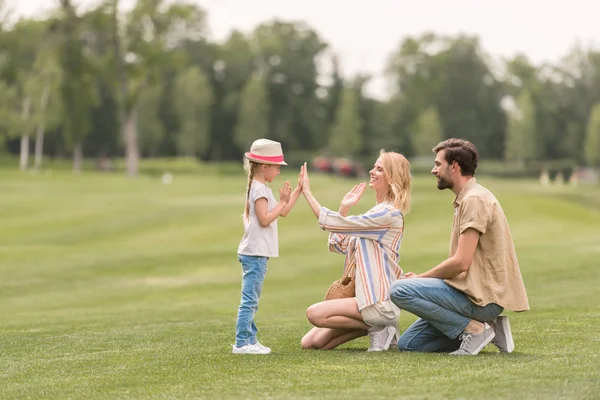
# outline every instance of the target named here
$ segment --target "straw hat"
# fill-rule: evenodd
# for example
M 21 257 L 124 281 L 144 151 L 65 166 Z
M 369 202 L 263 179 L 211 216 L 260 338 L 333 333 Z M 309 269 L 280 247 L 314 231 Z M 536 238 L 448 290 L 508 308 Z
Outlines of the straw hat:
M 267 139 L 259 139 L 254 141 L 249 152 L 245 153 L 246 158 L 251 161 L 264 164 L 287 165 L 287 164 L 284 160 L 281 144 L 278 142 Z

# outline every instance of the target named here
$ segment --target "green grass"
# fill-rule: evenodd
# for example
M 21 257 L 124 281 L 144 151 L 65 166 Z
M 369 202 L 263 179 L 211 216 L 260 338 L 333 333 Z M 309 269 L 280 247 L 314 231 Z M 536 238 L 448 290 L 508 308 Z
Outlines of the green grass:
M 479 179 L 497 194 L 509 218 L 532 308 L 529 313 L 509 313 L 517 346 L 514 353 L 502 356 L 491 345 L 478 357 L 454 358 L 438 354 L 364 353 L 369 341 L 366 337 L 329 352 L 301 351 L 298 342 L 310 326 L 304 315 L 307 306 L 322 299 L 327 286 L 341 274 L 342 257 L 327 252 L 326 239 L 302 198 L 289 217 L 280 220 L 280 258 L 271 260 L 257 318 L 260 341 L 274 349 L 270 356 L 240 356 L 230 354 L 239 297 L 240 269 L 235 253 L 242 233 L 241 215 L 246 181 L 240 168 L 240 175 L 176 176 L 172 185 L 163 185 L 157 177 L 144 176 L 132 181 L 118 174 L 52 172 L 32 175 L 0 170 L 0 399 L 70 399 L 371 398 L 484 398 L 581 399 L 597 398 L 600 391 L 600 272 L 600 188 L 542 187 L 536 183 Z M 441 261 L 447 254 L 452 215 L 451 192 L 438 192 L 431 177 L 415 179 L 412 213 L 407 217 L 401 264 L 405 270 L 422 271 Z M 334 207 L 354 182 L 313 175 L 313 192 L 324 205 Z M 365 211 L 374 201 L 369 191 L 356 211 Z M 403 313 L 400 322 L 402 331 L 415 319 L 411 314 Z

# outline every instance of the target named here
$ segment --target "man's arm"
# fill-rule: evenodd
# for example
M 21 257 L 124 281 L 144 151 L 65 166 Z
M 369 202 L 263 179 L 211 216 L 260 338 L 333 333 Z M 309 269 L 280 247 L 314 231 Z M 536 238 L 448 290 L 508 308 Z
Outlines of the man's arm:
M 463 272 L 467 271 L 471 264 L 479 239 L 480 233 L 476 230 L 472 228 L 468 228 L 460 235 L 457 250 L 455 254 L 430 270 L 421 274 L 416 275 L 416 277 L 425 278 L 431 278 L 450 279 Z

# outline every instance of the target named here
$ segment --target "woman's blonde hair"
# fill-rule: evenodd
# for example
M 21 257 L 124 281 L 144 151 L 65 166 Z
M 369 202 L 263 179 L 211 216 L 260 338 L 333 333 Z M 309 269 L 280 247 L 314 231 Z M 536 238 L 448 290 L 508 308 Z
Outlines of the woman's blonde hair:
M 386 201 L 390 202 L 393 206 L 402 211 L 405 215 L 410 211 L 411 201 L 411 185 L 412 179 L 410 171 L 410 162 L 402 155 L 395 152 L 386 152 L 383 148 L 380 152 L 381 164 L 382 162 L 383 170 L 390 186 L 385 198 Z
M 255 174 L 260 164 L 249 160 L 244 156 L 244 170 L 246 171 L 248 178 L 246 193 L 246 198 L 244 210 L 244 214 L 243 215 L 245 219 L 249 218 L 250 207 L 249 198 L 252 182 Z

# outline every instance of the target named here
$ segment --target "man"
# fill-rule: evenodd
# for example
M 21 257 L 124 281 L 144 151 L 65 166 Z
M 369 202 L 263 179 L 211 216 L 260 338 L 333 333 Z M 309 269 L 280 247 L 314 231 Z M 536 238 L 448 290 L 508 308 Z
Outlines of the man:
M 476 182 L 474 176 L 478 161 L 478 152 L 475 146 L 467 140 L 449 139 L 438 144 L 433 150 L 436 156 L 432 174 L 438 178 L 437 188 L 441 190 L 450 189 L 456 195 L 449 258 L 430 270 L 420 274 L 408 273 L 391 285 L 391 299 L 399 308 L 404 309 L 420 317 L 401 337 L 398 344 L 399 350 L 430 352 L 450 352 L 454 355 L 475 355 L 491 342 L 502 352 L 513 352 L 514 346 L 508 318 L 500 315 L 504 309 L 515 311 L 525 311 L 529 309 L 528 301 L 508 223 L 499 202 L 491 192 Z

